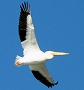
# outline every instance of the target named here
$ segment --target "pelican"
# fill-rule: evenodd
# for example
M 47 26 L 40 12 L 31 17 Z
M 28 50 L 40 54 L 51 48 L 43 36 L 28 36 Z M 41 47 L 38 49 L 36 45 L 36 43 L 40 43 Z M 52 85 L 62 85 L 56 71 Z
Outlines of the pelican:
M 58 80 L 57 82 L 54 82 L 54 81 L 47 70 L 45 64 L 45 62 L 51 59 L 55 56 L 57 56 L 66 55 L 70 53 L 60 52 L 56 52 L 49 50 L 51 51 L 47 51 L 45 52 L 41 51 L 37 42 L 36 37 L 34 31 L 34 26 L 32 22 L 32 18 L 30 10 L 30 4 L 28 2 L 24 2 L 24 4 L 23 2 L 21 6 L 20 4 L 21 13 L 20 11 L 19 24 L 19 35 L 22 46 L 24 50 L 23 53 L 23 57 L 17 55 L 16 58 L 15 63 L 13 63 L 17 66 L 22 66 L 24 65 L 29 66 L 30 69 L 35 78 L 42 83 L 48 87 L 48 88 L 58 84 Z

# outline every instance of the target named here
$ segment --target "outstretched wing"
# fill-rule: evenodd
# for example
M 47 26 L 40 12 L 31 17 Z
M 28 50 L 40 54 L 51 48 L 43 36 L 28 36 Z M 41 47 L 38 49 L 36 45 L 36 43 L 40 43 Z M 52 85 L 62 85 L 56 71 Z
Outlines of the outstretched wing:
M 58 83 L 59 82 L 55 83 L 52 78 L 49 74 L 44 63 L 40 63 L 40 64 L 29 65 L 30 69 L 31 69 L 32 73 L 33 74 L 35 78 L 48 87 L 51 87 L 58 84 Z
M 20 7 L 21 9 L 19 21 L 19 34 L 22 46 L 23 47 L 25 52 L 31 47 L 37 49 L 39 49 L 37 41 L 35 35 L 34 30 L 34 26 L 32 22 L 32 19 L 30 11 L 30 4 L 29 6 L 28 2 L 26 2 L 22 3 L 22 5 Z

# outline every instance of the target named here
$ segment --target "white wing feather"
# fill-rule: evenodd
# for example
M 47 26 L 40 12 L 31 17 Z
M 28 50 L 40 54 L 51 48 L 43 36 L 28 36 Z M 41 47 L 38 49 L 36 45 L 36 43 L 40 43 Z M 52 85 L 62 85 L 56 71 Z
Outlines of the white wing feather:
M 30 69 L 36 71 L 38 71 L 41 75 L 42 73 L 42 77 L 43 75 L 49 82 L 54 84 L 54 81 L 50 75 L 47 69 L 46 68 L 45 64 L 43 63 L 39 63 L 41 64 L 29 65 L 29 67 Z

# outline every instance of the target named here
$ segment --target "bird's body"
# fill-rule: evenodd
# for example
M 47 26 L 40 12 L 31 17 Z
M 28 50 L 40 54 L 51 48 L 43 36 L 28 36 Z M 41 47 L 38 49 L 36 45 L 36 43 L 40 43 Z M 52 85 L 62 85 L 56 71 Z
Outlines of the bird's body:
M 21 63 L 24 64 L 29 64 L 27 65 L 33 64 L 37 64 L 43 62 L 45 62 L 43 61 L 47 59 L 46 58 L 45 53 L 41 51 L 38 51 L 34 50 L 36 51 L 30 50 L 29 51 L 25 56 L 20 59 Z
M 60 52 L 48 51 L 45 52 L 41 51 L 38 45 L 35 35 L 34 30 L 34 26 L 32 22 L 32 19 L 30 11 L 30 5 L 28 3 L 24 2 L 20 7 L 21 9 L 19 21 L 19 34 L 22 46 L 24 50 L 23 52 L 24 56 L 23 57 L 17 56 L 15 61 L 15 65 L 17 66 L 21 65 L 25 65 L 29 66 L 30 69 L 35 78 L 48 87 L 51 87 L 58 84 L 58 82 L 55 83 L 51 76 L 49 74 L 46 68 L 45 63 L 47 60 L 51 59 L 55 56 L 61 55 L 65 55 L 69 53 Z

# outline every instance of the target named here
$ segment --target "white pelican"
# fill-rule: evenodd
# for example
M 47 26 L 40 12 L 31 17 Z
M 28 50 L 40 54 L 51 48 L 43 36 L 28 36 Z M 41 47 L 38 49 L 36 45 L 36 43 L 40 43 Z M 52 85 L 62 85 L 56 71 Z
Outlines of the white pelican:
M 20 7 L 21 9 L 19 21 L 19 34 L 22 46 L 24 50 L 23 52 L 24 56 L 23 57 L 17 56 L 15 61 L 15 65 L 18 66 L 25 65 L 29 66 L 30 70 L 31 68 L 32 74 L 33 74 L 35 78 L 48 87 L 51 87 L 58 84 L 58 82 L 55 83 L 51 76 L 49 74 L 49 72 L 48 72 L 44 63 L 48 60 L 53 58 L 54 56 L 65 55 L 70 54 L 68 53 L 61 52 L 47 51 L 45 52 L 41 51 L 38 45 L 35 35 L 34 30 L 34 26 L 32 22 L 32 19 L 30 11 L 30 4 L 29 6 L 28 2 L 24 2 Z

